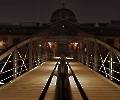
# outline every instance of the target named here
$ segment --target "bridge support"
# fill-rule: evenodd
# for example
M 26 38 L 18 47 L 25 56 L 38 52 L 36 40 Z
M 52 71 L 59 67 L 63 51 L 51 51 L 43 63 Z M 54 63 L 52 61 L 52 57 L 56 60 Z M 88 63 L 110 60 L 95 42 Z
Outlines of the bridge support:
M 37 49 L 38 58 L 37 56 L 38 62 L 37 60 L 38 66 L 40 64 L 40 60 L 41 52 L 40 54 L 41 50 L 41 45 L 42 47 L 41 42 L 39 37 L 38 40 L 38 51 Z
M 29 43 L 29 70 L 33 69 L 32 68 L 32 40 L 30 40 Z
M 98 60 L 97 49 L 97 45 L 98 45 L 96 40 L 94 40 L 94 63 L 93 68 L 96 72 L 98 69 Z
M 44 55 L 42 55 L 42 64 L 44 61 Z
M 113 68 L 113 58 L 112 49 L 110 47 L 109 56 L 109 79 L 112 80 L 113 80 L 114 75 Z
M 47 52 L 46 51 L 45 57 L 45 61 L 47 61 L 48 57 L 47 59 L 48 55 L 47 57 Z
M 86 44 L 86 66 L 90 67 L 89 66 L 89 44 L 87 39 Z
M 17 47 L 16 45 L 15 50 L 13 53 L 13 78 L 16 78 L 17 77 L 18 69 L 18 54 L 17 49 L 18 51 Z
M 83 55 L 84 47 L 84 43 L 82 41 L 82 45 L 81 56 L 82 60 L 81 58 L 81 61 L 84 65 L 84 53 Z

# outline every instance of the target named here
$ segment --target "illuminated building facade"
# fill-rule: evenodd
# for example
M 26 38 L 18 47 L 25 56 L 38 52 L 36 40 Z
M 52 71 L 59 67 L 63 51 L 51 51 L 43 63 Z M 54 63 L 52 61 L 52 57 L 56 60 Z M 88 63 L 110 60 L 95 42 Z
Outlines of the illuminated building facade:
M 78 23 L 75 14 L 70 10 L 65 8 L 63 4 L 63 6 L 61 9 L 56 9 L 58 10 L 54 11 L 51 17 L 50 22 L 46 23 L 32 22 L 18 22 L 7 24 L 0 24 L 0 52 L 7 48 L 24 40 L 30 38 L 34 36 L 41 37 L 56 37 L 54 36 L 61 37 L 84 37 L 93 37 L 102 40 L 120 50 L 120 21 L 112 21 L 109 23 Z M 67 56 L 70 56 L 73 52 L 77 52 L 78 49 L 80 49 L 79 45 L 81 44 L 76 42 L 69 40 L 71 41 L 66 41 L 65 39 L 61 38 L 61 41 L 55 41 L 55 39 L 54 39 L 50 41 L 45 41 L 41 44 L 46 44 L 42 47 L 43 51 L 48 52 L 54 53 L 54 56 L 58 56 L 62 53 L 63 53 Z

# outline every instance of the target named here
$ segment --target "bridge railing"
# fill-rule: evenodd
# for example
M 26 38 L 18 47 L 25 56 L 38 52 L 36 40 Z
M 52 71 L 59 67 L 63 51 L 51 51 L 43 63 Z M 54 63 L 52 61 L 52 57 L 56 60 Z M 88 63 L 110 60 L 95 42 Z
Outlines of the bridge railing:
M 79 52 L 75 54 L 74 58 L 78 60 L 90 68 L 96 71 L 112 81 L 116 82 L 116 83 L 120 84 L 120 54 L 119 50 L 118 50 L 112 46 L 98 39 L 92 38 L 86 38 L 79 42 L 83 45 L 79 48 L 81 48 Z
M 42 38 L 38 37 L 34 37 L 29 39 L 28 39 L 21 42 L 8 48 L 8 49 L 0 53 L 0 83 L 4 84 L 2 83 L 13 82 L 10 80 L 14 80 L 12 79 L 16 78 L 24 73 L 28 71 L 30 71 L 36 68 L 41 64 L 44 63 L 48 58 L 49 60 L 49 53 L 48 56 L 44 49 L 42 51 L 44 52 L 41 52 L 41 45 L 43 45 L 39 43 L 42 43 L 38 41 L 42 41 Z
M 73 77 L 77 86 L 83 100 L 89 100 L 89 99 L 84 90 L 83 89 L 83 88 L 80 82 L 77 78 L 74 72 L 68 62 L 67 61 L 68 66 L 71 71 L 73 75 Z
M 44 100 L 49 87 L 51 82 L 54 75 L 54 73 L 58 65 L 58 62 L 57 62 L 49 78 L 41 94 L 38 100 Z

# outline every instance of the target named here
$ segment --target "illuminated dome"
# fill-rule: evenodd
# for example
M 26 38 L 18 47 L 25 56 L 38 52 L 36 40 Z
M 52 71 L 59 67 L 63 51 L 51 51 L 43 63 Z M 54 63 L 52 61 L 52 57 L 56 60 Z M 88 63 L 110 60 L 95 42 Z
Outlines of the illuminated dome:
M 68 21 L 76 22 L 77 21 L 75 15 L 71 10 L 67 9 L 64 7 L 60 9 L 58 9 L 55 11 L 53 13 L 51 17 L 51 20 L 49 21 L 53 22 L 63 19 L 70 20 Z

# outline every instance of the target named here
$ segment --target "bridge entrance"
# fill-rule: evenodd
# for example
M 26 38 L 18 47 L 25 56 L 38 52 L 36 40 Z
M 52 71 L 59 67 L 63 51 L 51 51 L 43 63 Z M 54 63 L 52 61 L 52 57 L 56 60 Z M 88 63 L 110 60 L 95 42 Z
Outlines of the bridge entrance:
M 68 49 L 68 48 L 67 44 L 58 44 L 58 56 L 60 56 L 62 54 L 66 55 L 64 56 L 69 56 L 68 51 L 67 53 Z
M 68 57 L 71 57 L 72 56 L 71 53 L 74 53 L 75 50 L 74 45 L 71 45 L 75 43 L 67 43 L 53 42 L 47 42 L 47 51 L 48 55 L 49 53 L 53 54 L 54 57 L 60 57 L 61 55 L 62 54 L 63 54 Z
M 46 44 L 47 50 L 48 55 L 50 53 L 51 53 L 55 56 L 53 57 L 61 56 L 59 55 L 63 54 L 68 57 L 73 57 L 73 56 L 75 53 L 80 51 L 80 46 L 78 42 L 81 42 L 79 41 L 83 39 L 79 37 L 79 38 L 72 36 L 62 36 L 56 37 L 58 36 L 53 36 L 51 37 L 42 37 Z

